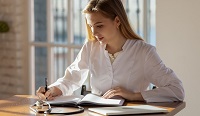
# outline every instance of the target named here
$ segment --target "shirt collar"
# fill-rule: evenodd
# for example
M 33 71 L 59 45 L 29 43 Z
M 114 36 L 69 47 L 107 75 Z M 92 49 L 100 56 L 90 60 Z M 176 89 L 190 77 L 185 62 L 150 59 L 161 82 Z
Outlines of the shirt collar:
M 137 41 L 134 39 L 127 39 L 123 46 L 122 47 L 122 51 L 126 50 L 128 47 L 128 43 L 130 43 L 130 41 Z M 103 46 L 104 50 L 106 49 L 106 45 L 108 44 L 100 44 Z

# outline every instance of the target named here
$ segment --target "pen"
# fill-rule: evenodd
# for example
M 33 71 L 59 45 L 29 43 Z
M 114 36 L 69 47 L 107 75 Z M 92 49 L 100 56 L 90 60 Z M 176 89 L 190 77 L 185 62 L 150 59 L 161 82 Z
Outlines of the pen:
M 47 83 L 47 78 L 45 78 L 45 94 L 48 90 Z M 47 102 L 47 98 L 46 96 L 46 100 Z
M 45 92 L 49 91 L 48 90 L 47 83 L 47 78 L 45 78 Z

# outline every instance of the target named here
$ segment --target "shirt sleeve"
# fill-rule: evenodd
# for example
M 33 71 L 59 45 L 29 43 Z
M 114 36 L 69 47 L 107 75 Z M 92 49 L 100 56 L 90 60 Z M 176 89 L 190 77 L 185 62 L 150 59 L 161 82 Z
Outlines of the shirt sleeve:
M 81 86 L 84 82 L 88 76 L 89 71 L 88 64 L 89 55 L 88 46 L 89 46 L 87 41 L 86 45 L 85 43 L 82 48 L 78 54 L 74 62 L 66 69 L 64 77 L 60 78 L 55 82 L 48 87 L 56 86 L 62 91 L 62 95 L 69 95 L 73 94 L 74 91 L 81 87 Z
M 158 88 L 141 92 L 142 95 L 146 102 L 168 102 L 179 101 L 183 101 L 184 97 L 184 90 L 182 84 L 182 83 L 177 77 L 173 70 L 165 66 L 165 65 L 160 58 L 157 53 L 155 47 L 151 46 L 147 51 L 145 55 L 145 62 L 144 67 L 145 79 L 151 83 L 157 86 Z

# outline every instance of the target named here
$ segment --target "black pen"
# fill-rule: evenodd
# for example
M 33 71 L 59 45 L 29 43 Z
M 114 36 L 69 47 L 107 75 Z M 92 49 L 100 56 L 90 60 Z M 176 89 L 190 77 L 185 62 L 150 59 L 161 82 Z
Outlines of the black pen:
M 48 87 L 47 82 L 47 78 L 45 78 L 45 94 L 48 90 L 48 88 L 47 85 Z M 47 101 L 47 96 L 46 99 Z
M 45 78 L 45 92 L 49 91 L 48 90 L 48 88 L 47 85 L 48 87 L 47 82 L 47 78 Z

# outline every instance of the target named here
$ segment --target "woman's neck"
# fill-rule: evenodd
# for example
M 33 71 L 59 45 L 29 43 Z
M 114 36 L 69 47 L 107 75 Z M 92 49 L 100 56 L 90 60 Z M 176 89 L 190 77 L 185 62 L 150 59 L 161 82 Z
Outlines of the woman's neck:
M 122 48 L 125 43 L 127 39 L 123 38 L 123 39 L 118 40 L 120 41 L 113 41 L 112 43 L 108 44 L 107 43 L 106 50 L 109 52 L 107 53 L 114 54 L 118 52 L 123 50 L 122 49 Z

